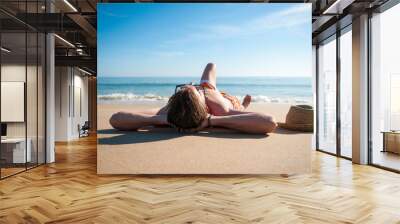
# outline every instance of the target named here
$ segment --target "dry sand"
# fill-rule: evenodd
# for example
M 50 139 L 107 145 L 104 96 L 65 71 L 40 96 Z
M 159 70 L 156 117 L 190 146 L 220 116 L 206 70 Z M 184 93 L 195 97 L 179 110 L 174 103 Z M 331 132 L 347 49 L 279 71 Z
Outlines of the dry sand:
M 311 168 L 311 134 L 277 129 L 275 133 L 268 135 L 250 135 L 224 129 L 213 129 L 194 134 L 186 134 L 178 133 L 171 128 L 150 128 L 134 132 L 121 132 L 112 129 L 108 122 L 111 115 L 119 111 L 137 111 L 160 107 L 160 103 L 139 103 L 132 105 L 98 104 L 98 174 L 105 174 L 292 174 L 309 172 Z M 274 116 L 277 121 L 284 121 L 290 105 L 286 104 L 266 103 L 253 103 L 247 110 L 262 112 Z

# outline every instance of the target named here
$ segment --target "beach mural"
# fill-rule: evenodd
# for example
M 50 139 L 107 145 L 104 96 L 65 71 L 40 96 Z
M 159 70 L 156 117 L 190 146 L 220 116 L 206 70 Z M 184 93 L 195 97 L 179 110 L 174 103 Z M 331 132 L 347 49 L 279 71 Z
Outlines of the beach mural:
M 310 169 L 309 158 L 313 113 L 313 103 L 311 29 L 311 4 L 194 3 L 181 4 L 175 3 L 125 4 L 98 3 L 98 174 L 196 174 L 284 173 L 305 172 Z M 293 121 L 309 123 L 287 124 L 287 116 Z M 288 165 L 283 167 L 280 161 L 285 161 Z M 273 152 L 279 147 L 280 153 Z

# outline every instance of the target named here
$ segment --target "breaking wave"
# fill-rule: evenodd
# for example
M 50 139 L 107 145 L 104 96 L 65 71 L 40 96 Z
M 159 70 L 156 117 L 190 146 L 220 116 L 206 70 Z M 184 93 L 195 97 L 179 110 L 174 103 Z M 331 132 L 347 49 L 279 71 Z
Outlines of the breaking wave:
M 102 103 L 111 103 L 132 102 L 130 103 L 148 101 L 152 102 L 163 101 L 167 102 L 170 96 L 162 96 L 150 93 L 142 95 L 138 95 L 131 93 L 114 93 L 110 94 L 98 95 L 98 100 Z M 285 97 L 275 97 L 260 95 L 252 96 L 252 102 L 267 103 L 312 103 L 312 99 L 304 97 L 300 98 L 292 97 L 289 96 Z M 241 101 L 243 98 L 243 96 L 236 96 Z

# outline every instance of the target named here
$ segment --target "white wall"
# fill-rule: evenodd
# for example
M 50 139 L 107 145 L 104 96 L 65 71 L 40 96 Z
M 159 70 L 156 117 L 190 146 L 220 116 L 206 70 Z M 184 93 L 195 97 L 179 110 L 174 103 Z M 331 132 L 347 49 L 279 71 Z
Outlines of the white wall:
M 72 117 L 71 124 L 72 130 L 71 134 L 75 137 L 79 137 L 78 126 L 78 124 L 82 126 L 85 122 L 86 121 L 88 121 L 88 78 L 80 75 L 83 73 L 79 73 L 79 75 L 75 75 L 77 70 L 73 70 L 75 71 L 73 86 L 74 84 L 74 96 L 72 96 L 74 100 L 73 104 L 74 106 L 72 109 Z
M 1 81 L 5 82 L 9 81 L 16 82 L 14 81 L 27 83 L 28 87 L 27 88 L 27 113 L 28 137 L 31 132 L 30 130 L 34 131 L 36 136 L 36 127 L 37 119 L 36 108 L 37 106 L 41 107 L 43 105 L 37 105 L 37 99 L 36 86 L 37 84 L 35 79 L 31 77 L 31 73 L 36 75 L 36 66 L 28 66 L 16 64 L 5 64 L 1 66 Z M 8 133 L 9 137 L 25 137 L 25 122 L 8 122 Z M 25 80 L 26 76 L 26 72 L 28 72 L 28 84 Z M 2 108 L 2 110 L 6 110 L 9 108 Z
M 78 125 L 83 125 L 88 119 L 88 78 L 81 72 L 75 68 L 69 67 L 56 67 L 56 80 L 55 84 L 56 88 L 55 95 L 55 123 L 56 127 L 55 138 L 56 141 L 68 141 L 79 138 Z
M 68 139 L 69 126 L 68 122 L 69 112 L 69 102 L 68 104 L 69 99 L 68 90 L 70 82 L 70 78 L 68 75 L 68 71 L 69 71 L 67 67 L 56 67 L 55 70 L 55 114 L 54 112 L 55 118 L 55 141 L 67 141 Z
M 1 68 L 2 81 L 20 81 L 25 82 L 25 77 L 26 73 L 25 68 L 26 70 L 25 64 L 21 65 L 15 64 L 5 64 L 7 65 L 2 65 Z M 29 70 L 29 65 L 28 68 Z

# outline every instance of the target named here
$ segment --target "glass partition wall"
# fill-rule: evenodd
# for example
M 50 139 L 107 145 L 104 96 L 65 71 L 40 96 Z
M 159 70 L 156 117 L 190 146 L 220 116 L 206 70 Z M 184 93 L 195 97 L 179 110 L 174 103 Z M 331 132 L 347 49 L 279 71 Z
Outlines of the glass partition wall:
M 0 64 L 1 68 L 0 79 L 1 84 L 0 87 L 1 92 L 0 103 L 1 138 L 0 151 L 0 179 L 4 178 L 37 166 L 45 162 L 45 72 L 45 34 L 40 32 L 7 14 L 0 12 L 0 43 L 1 49 Z M 38 12 L 34 10 L 39 10 L 39 1 L 31 2 L 28 3 L 20 1 L 17 6 L 25 12 Z
M 339 109 L 340 113 L 340 153 L 342 157 L 352 158 L 352 38 L 351 25 L 341 31 L 340 42 L 340 50 L 339 48 L 340 56 L 339 60 L 340 68 L 340 88 L 340 105 Z
M 339 31 L 334 35 L 319 43 L 317 50 L 317 90 L 317 150 L 340 156 L 349 159 L 352 157 L 352 101 L 352 43 L 351 24 L 345 28 Z
M 399 61 L 400 43 L 400 27 L 397 25 L 400 20 L 400 3 L 387 10 L 373 15 L 371 19 L 371 57 L 372 61 L 370 91 L 371 91 L 370 102 L 370 139 L 372 143 L 370 147 L 370 163 L 382 167 L 395 170 L 400 172 L 400 65 Z
M 30 151 L 25 149 L 30 146 L 26 144 L 26 127 L 25 108 L 26 74 L 26 50 L 25 48 L 26 36 L 25 32 L 6 33 L 2 32 L 1 37 L 2 54 L 1 57 L 1 109 L 2 138 L 1 141 L 1 177 L 7 176 L 26 170 L 26 160 L 29 156 Z
M 336 36 L 332 36 L 332 37 L 321 43 L 318 48 L 318 96 L 318 134 L 318 149 L 331 153 L 336 153 L 336 131 L 337 133 L 336 124 L 336 83 L 337 79 L 336 68 Z
M 369 30 L 368 34 L 369 44 L 369 105 L 369 154 L 369 164 L 394 171 L 400 172 L 400 66 L 399 60 L 400 44 L 400 28 L 397 23 L 400 19 L 400 3 L 389 1 L 374 11 L 369 19 Z M 351 24 L 317 45 L 317 107 L 317 149 L 332 154 L 349 159 L 352 157 L 352 40 Z

